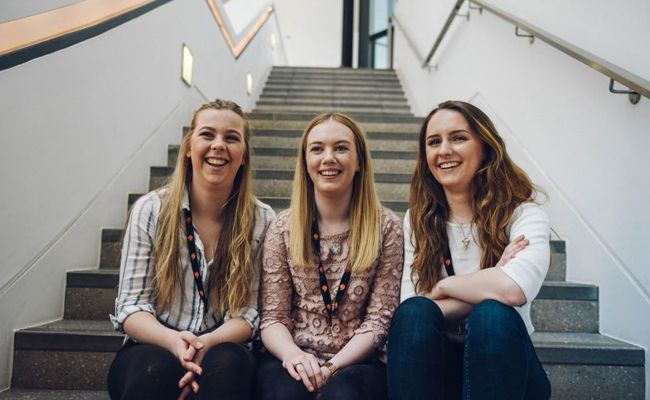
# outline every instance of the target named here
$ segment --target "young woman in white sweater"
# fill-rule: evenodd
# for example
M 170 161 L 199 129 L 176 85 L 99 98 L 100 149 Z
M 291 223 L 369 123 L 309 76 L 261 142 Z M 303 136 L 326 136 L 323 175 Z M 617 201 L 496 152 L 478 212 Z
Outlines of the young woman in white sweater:
M 504 143 L 487 115 L 470 103 L 449 101 L 441 104 L 427 116 L 420 131 L 418 159 L 410 193 L 409 210 L 404 221 L 405 259 L 401 292 L 402 303 L 394 315 L 388 341 L 388 384 L 391 399 L 432 399 L 455 398 L 472 399 L 549 399 L 550 383 L 537 357 L 529 335 L 533 330 L 530 315 L 530 305 L 540 289 L 549 265 L 549 223 L 545 212 L 534 202 L 535 190 L 529 178 L 507 155 Z

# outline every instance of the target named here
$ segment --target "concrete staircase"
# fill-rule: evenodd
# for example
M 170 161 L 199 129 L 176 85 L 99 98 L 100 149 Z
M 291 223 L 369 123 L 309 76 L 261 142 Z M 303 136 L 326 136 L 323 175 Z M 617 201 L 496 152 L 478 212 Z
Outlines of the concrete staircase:
M 333 110 L 346 112 L 362 123 L 369 135 L 379 192 L 383 203 L 401 215 L 406 211 L 410 180 L 416 158 L 417 134 L 421 120 L 411 114 L 398 79 L 393 71 L 281 67 L 273 69 L 256 109 L 249 116 L 254 135 L 255 193 L 278 211 L 288 206 L 297 145 L 301 131 L 316 113 Z M 68 272 L 64 315 L 61 321 L 15 332 L 12 389 L 0 394 L 1 399 L 106 399 L 106 373 L 115 353 L 121 346 L 124 337 L 112 330 L 107 315 L 113 312 L 118 276 L 121 230 L 103 229 L 102 234 L 101 262 L 98 269 Z M 532 319 L 537 330 L 533 338 L 539 356 L 552 382 L 554 399 L 644 399 L 644 351 L 640 348 L 599 334 L 599 295 L 597 286 L 566 282 L 566 250 L 564 241 L 553 241 L 550 271 L 539 295 L 532 305 Z M 178 153 L 178 145 L 169 145 L 167 167 L 150 167 L 150 190 L 159 187 L 170 174 Z M 128 197 L 130 205 L 140 195 L 131 193 Z

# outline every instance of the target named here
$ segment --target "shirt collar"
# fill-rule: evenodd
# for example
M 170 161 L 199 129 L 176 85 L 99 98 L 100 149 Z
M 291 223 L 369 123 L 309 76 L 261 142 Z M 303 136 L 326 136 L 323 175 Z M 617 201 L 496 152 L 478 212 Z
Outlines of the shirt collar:
M 185 187 L 183 194 L 182 204 L 181 205 L 182 209 L 190 210 L 189 195 L 187 187 Z

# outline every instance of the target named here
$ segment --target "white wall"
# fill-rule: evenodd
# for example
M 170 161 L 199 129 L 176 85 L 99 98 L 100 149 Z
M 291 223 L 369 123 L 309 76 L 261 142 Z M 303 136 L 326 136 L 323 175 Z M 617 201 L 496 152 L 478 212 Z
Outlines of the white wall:
M 276 11 L 287 57 L 287 65 L 295 66 L 339 67 L 341 63 L 342 51 L 342 29 L 343 7 L 342 0 L 274 0 Z
M 415 114 L 424 115 L 440 102 L 449 99 L 471 100 L 491 115 L 504 135 L 512 156 L 550 196 L 545 206 L 550 214 L 553 227 L 568 244 L 568 280 L 596 284 L 600 287 L 600 332 L 646 347 L 646 365 L 649 365 L 650 332 L 650 284 L 648 243 L 650 239 L 650 187 L 647 173 L 650 169 L 650 99 L 644 98 L 636 105 L 630 104 L 625 95 L 609 94 L 607 77 L 540 41 L 530 45 L 527 39 L 515 37 L 513 25 L 489 13 L 472 12 L 470 21 L 458 18 L 433 61 L 437 68 L 421 69 L 402 32 L 396 29 L 395 65 Z M 627 2 L 624 8 L 606 0 L 569 2 L 540 0 L 517 1 L 495 0 L 490 2 L 549 31 L 641 76 L 650 77 L 650 56 L 640 50 L 650 48 L 650 25 L 627 23 L 637 20 L 639 15 L 650 15 L 650 3 L 640 0 Z M 410 0 L 397 3 L 396 14 L 422 55 L 428 52 L 453 3 Z M 650 398 L 650 368 L 646 367 L 646 396 Z M 604 23 L 606 15 L 614 17 L 614 22 Z
M 149 165 L 166 165 L 168 143 L 179 143 L 182 125 L 189 124 L 191 111 L 207 100 L 217 97 L 233 99 L 248 111 L 252 108 L 273 63 L 280 58 L 280 48 L 270 49 L 270 35 L 277 32 L 276 20 L 271 17 L 238 60 L 234 60 L 206 3 L 194 0 L 176 0 L 101 35 L 62 50 L 0 72 L 0 149 L 0 185 L 3 189 L 0 216 L 0 323 L 0 389 L 10 384 L 13 330 L 59 318 L 63 312 L 65 271 L 97 267 L 99 258 L 101 228 L 122 228 L 126 215 L 127 193 L 142 193 L 148 190 Z M 182 43 L 187 43 L 194 55 L 194 87 L 188 88 L 180 79 Z M 253 74 L 255 92 L 251 98 L 245 94 L 246 72 Z

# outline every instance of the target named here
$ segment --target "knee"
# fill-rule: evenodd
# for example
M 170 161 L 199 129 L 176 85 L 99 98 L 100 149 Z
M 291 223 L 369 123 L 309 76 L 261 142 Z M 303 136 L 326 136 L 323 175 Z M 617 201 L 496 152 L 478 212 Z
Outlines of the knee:
M 513 307 L 504 304 L 498 301 L 489 299 L 475 305 L 468 318 L 469 327 L 473 327 L 477 330 L 485 328 L 489 329 L 492 334 L 500 330 L 507 330 L 518 324 L 521 319 Z
M 354 400 L 364 398 L 358 389 L 358 386 L 364 382 L 356 382 L 345 379 L 338 379 L 332 378 L 325 386 L 322 390 L 320 400 Z M 354 368 L 353 366 L 347 369 Z
M 205 368 L 217 367 L 221 370 L 227 370 L 236 371 L 239 373 L 246 371 L 252 372 L 252 357 L 249 351 L 239 344 L 229 342 L 225 342 L 216 345 L 207 352 L 202 362 L 202 367 Z
M 414 328 L 414 324 L 433 324 L 437 326 L 444 326 L 444 317 L 441 310 L 432 300 L 421 296 L 417 296 L 408 299 L 401 303 L 393 315 L 391 326 L 391 330 L 405 328 L 410 330 Z
M 163 349 L 156 346 L 148 345 L 140 345 L 144 351 L 139 351 L 125 371 L 129 379 L 124 379 L 123 386 L 123 398 L 135 398 L 139 397 L 138 393 L 156 393 L 161 391 L 173 393 L 177 388 L 178 381 L 183 374 L 183 370 L 178 359 L 171 353 Z
M 467 323 L 468 337 L 472 342 L 481 341 L 480 347 L 487 351 L 494 346 L 512 341 L 517 335 L 528 334 L 520 316 L 514 308 L 495 300 L 485 300 L 474 307 L 468 318 Z

